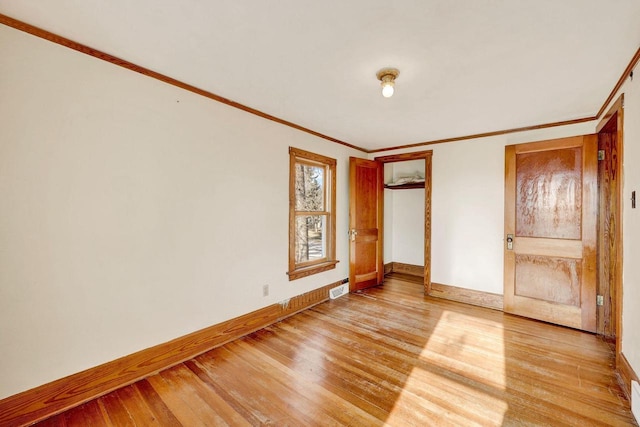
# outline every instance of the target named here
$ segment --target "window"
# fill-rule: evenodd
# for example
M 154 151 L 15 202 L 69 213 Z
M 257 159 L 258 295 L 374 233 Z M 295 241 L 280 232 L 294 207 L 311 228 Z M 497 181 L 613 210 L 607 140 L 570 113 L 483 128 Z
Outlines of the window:
M 335 197 L 336 187 L 335 180 L 336 160 L 313 153 L 290 147 L 289 214 L 289 280 L 295 279 L 335 268 L 337 262 L 335 258 Z

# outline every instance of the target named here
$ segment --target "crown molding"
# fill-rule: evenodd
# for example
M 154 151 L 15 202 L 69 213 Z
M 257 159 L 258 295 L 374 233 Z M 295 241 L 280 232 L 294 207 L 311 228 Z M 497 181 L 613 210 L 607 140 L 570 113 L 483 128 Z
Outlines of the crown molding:
M 594 116 L 535 125 L 453 137 L 382 148 L 372 150 L 357 146 L 261 111 L 210 92 L 163 74 L 146 68 L 50 32 L 5 15 L 0 14 L 0 23 L 10 27 L 116 65 L 147 76 L 182 89 L 246 112 L 317 137 L 332 142 L 369 154 L 402 149 L 407 149 L 437 144 L 461 141 L 547 128 L 563 126 L 591 121 L 600 118 L 624 83 L 627 78 L 640 60 L 640 47 L 635 53 L 616 84 L 599 110 Z

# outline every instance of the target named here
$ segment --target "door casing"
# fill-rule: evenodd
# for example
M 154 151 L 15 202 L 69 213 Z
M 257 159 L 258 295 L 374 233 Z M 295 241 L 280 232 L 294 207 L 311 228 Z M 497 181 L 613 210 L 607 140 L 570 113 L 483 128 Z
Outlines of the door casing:
M 425 194 L 424 207 L 425 211 L 424 216 L 424 278 L 423 282 L 425 295 L 431 294 L 431 211 L 432 203 L 431 199 L 432 193 L 432 160 L 433 150 L 424 151 L 385 156 L 376 157 L 375 160 L 383 164 L 388 163 L 424 159 L 425 163 Z
M 614 103 L 598 124 L 596 130 L 600 140 L 606 133 L 614 139 L 615 152 L 606 152 L 611 170 L 606 171 L 605 180 L 613 179 L 615 185 L 611 186 L 604 182 L 599 183 L 599 187 L 606 184 L 607 188 L 600 188 L 601 195 L 603 191 L 610 193 L 599 200 L 599 213 L 609 216 L 610 220 L 603 229 L 606 220 L 602 218 L 598 219 L 601 226 L 599 230 L 598 266 L 599 270 L 607 269 L 606 274 L 598 274 L 602 281 L 598 283 L 599 293 L 605 296 L 610 295 L 610 299 L 605 298 L 605 307 L 599 308 L 598 315 L 606 318 L 599 318 L 597 333 L 604 336 L 610 341 L 615 339 L 616 357 L 616 366 L 620 366 L 620 358 L 622 350 L 622 306 L 623 284 L 622 280 L 623 252 L 622 213 L 623 139 L 624 107 L 624 93 Z M 606 328 L 607 321 L 613 328 Z M 612 177 L 612 173 L 618 176 Z

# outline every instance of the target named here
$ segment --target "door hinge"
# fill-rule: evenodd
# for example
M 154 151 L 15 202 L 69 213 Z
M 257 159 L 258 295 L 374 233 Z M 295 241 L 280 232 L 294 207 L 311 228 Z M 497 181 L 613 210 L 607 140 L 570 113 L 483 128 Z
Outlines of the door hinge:
M 597 306 L 603 306 L 604 304 L 604 297 L 601 295 L 597 295 L 596 302 Z
M 598 150 L 598 160 L 600 161 L 605 159 L 605 150 Z

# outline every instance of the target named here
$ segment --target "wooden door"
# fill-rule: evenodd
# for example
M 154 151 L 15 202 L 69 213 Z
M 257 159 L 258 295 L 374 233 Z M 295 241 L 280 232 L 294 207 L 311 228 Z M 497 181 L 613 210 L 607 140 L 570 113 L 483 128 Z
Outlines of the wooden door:
M 349 222 L 350 256 L 349 274 L 350 290 L 354 291 L 381 284 L 384 277 L 382 252 L 383 194 L 382 164 L 379 162 L 350 157 L 350 199 Z
M 593 332 L 596 327 L 597 147 L 597 135 L 588 135 L 505 147 L 505 200 L 504 311 L 515 314 Z

